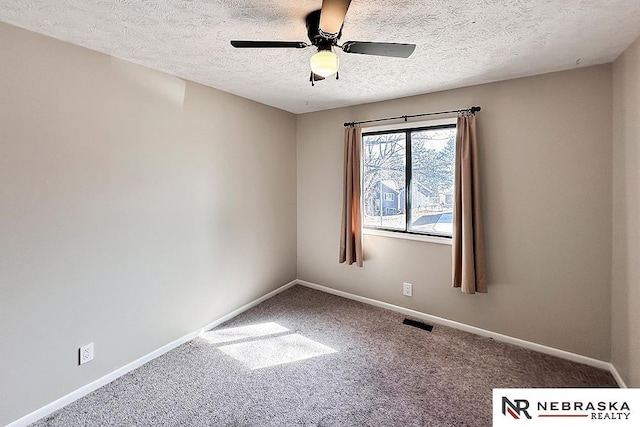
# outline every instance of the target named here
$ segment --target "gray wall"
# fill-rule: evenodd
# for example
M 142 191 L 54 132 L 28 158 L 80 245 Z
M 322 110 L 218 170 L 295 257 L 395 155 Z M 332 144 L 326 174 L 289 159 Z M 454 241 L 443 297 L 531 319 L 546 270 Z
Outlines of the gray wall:
M 527 340 L 603 360 L 609 360 L 611 323 L 610 314 L 611 297 L 612 161 L 611 134 L 612 113 L 611 64 L 359 106 L 302 115 L 297 117 L 298 171 L 298 278 L 308 281 Z M 465 107 L 480 104 L 483 110 L 478 114 L 483 202 L 489 269 L 489 294 L 465 295 L 450 286 L 451 247 L 446 245 L 367 235 L 364 239 L 365 261 L 363 269 L 338 263 L 338 242 L 342 199 L 343 122 Z M 403 281 L 414 283 L 414 297 L 402 297 Z
M 295 117 L 291 114 L 0 23 L 0 425 L 6 424 L 198 328 L 296 278 L 296 220 Z M 94 341 L 96 360 L 80 367 L 76 364 L 78 347 Z
M 613 64 L 613 119 L 613 256 L 612 307 L 612 361 L 629 387 L 640 387 L 640 142 L 640 38 Z

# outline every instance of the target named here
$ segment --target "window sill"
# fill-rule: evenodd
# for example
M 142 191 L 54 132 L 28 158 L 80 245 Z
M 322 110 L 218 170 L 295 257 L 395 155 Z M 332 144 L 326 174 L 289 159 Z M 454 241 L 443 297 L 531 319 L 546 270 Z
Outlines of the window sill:
M 388 237 L 400 239 L 426 242 L 440 244 L 448 245 L 452 245 L 452 239 L 450 238 L 422 235 L 388 231 L 363 228 L 361 233 L 364 235 L 370 235 L 384 237 Z

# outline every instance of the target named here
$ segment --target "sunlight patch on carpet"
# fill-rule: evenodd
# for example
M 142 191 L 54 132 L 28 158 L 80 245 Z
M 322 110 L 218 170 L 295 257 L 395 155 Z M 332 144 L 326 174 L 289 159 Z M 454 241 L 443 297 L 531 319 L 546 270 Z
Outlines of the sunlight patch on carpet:
M 292 334 L 247 342 L 226 345 L 219 347 L 219 350 L 232 357 L 240 362 L 252 370 L 264 368 L 294 362 L 337 352 L 336 350 L 300 335 L 301 334 Z
M 208 342 L 214 344 L 234 341 L 251 338 L 255 338 L 270 335 L 281 333 L 290 331 L 288 329 L 274 322 L 268 322 L 259 324 L 245 326 L 211 331 L 203 334 L 202 338 Z

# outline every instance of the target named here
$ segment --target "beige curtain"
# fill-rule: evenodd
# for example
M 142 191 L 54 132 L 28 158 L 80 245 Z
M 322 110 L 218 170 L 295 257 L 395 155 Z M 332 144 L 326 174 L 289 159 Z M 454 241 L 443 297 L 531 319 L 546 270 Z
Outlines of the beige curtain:
M 482 220 L 480 208 L 480 193 L 476 123 L 476 115 L 469 113 L 459 114 L 457 121 L 456 159 L 455 168 L 455 193 L 453 223 L 453 287 L 460 287 L 462 292 L 472 294 L 477 292 L 487 293 L 486 257 L 484 248 Z
M 343 196 L 342 219 L 340 241 L 340 255 L 339 259 L 340 263 L 345 263 L 351 264 L 356 263 L 359 267 L 363 267 L 363 260 L 361 226 L 361 209 L 360 198 L 361 194 L 360 163 L 361 129 L 358 125 L 345 128 L 345 141 L 343 187 Z

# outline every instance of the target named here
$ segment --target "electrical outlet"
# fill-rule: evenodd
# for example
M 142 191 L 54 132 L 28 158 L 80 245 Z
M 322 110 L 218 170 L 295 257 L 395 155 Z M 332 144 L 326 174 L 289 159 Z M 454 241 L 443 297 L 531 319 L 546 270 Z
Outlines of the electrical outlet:
M 412 289 L 413 285 L 405 282 L 404 284 L 403 282 L 403 295 L 411 297 L 412 295 Z
M 79 348 L 79 364 L 81 365 L 93 360 L 94 356 L 94 343 L 90 343 L 86 345 Z

